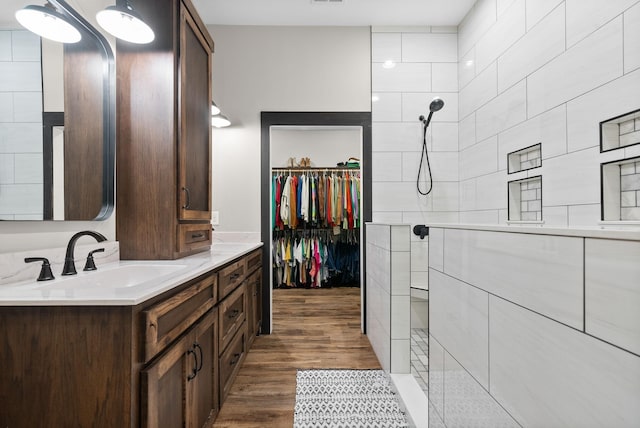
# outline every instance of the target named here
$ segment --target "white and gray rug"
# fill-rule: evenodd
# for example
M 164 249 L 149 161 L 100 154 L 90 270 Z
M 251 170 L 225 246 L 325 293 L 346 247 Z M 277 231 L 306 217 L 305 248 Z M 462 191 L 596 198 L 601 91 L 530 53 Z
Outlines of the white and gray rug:
M 297 370 L 296 402 L 294 413 L 294 428 L 385 428 L 408 427 L 405 415 L 400 408 L 398 398 L 391 389 L 390 380 L 383 370 Z

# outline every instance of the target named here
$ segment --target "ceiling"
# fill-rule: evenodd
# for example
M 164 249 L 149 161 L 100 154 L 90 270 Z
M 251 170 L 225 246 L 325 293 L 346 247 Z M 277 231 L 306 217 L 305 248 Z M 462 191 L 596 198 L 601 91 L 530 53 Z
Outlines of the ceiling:
M 476 0 L 344 0 L 338 3 L 334 0 L 319 1 L 305 0 L 192 0 L 206 24 L 239 25 L 305 25 L 340 26 L 457 26 Z M 16 27 L 17 23 L 13 17 L 14 12 L 28 4 L 44 4 L 46 0 L 2 0 L 4 12 L 0 13 L 0 28 Z M 115 4 L 117 0 L 66 0 L 75 8 L 85 16 L 90 15 L 110 4 Z M 131 0 L 131 4 L 135 7 L 135 0 Z
M 457 26 L 475 2 L 475 0 L 344 0 L 339 3 L 332 1 L 292 0 L 192 0 L 206 24 L 243 25 L 280 25 L 365 26 Z

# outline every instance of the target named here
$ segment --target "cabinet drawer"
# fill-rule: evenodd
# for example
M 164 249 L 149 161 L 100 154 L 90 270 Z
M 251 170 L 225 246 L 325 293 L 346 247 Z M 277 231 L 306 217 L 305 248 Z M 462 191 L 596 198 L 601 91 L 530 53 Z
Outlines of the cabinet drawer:
M 259 268 L 262 266 L 262 249 L 259 249 L 255 251 L 246 256 L 247 272 L 250 273 Z
M 223 299 L 241 283 L 246 278 L 246 259 L 242 257 L 242 259 L 224 268 L 219 271 L 219 300 Z
M 219 360 L 220 368 L 220 404 L 221 406 L 228 394 L 246 354 L 246 340 L 247 332 L 246 323 L 244 323 L 238 331 L 228 348 L 221 356 Z
M 246 291 L 247 289 L 245 284 L 243 284 L 238 288 L 219 305 L 219 332 L 220 344 L 219 351 L 222 353 L 231 341 L 234 335 L 242 325 L 246 318 L 246 304 L 247 300 Z
M 177 226 L 177 251 L 181 253 L 197 251 L 198 250 L 202 250 L 211 246 L 212 238 L 212 231 L 210 223 L 204 224 L 181 224 Z
M 214 305 L 217 293 L 217 275 L 212 273 L 171 297 L 150 307 L 142 312 L 145 325 L 144 330 L 144 361 L 148 361 L 169 344 L 175 340 Z

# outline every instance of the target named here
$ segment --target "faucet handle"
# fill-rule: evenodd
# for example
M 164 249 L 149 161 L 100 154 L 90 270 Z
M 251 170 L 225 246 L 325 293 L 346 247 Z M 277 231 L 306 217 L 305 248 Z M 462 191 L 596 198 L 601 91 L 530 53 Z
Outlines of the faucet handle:
M 29 257 L 24 259 L 25 263 L 38 262 L 43 262 L 40 273 L 36 281 L 44 281 L 56 279 L 52 273 L 49 261 L 47 258 L 41 257 Z
M 86 261 L 83 271 L 92 271 L 97 270 L 97 268 L 94 261 L 93 254 L 99 252 L 104 252 L 105 250 L 104 248 L 100 248 L 89 252 Z

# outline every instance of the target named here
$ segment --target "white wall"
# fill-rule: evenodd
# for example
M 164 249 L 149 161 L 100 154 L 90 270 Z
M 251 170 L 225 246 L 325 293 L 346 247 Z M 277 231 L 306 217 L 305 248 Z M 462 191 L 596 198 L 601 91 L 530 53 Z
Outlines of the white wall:
M 220 211 L 220 225 L 216 227 L 216 231 L 260 231 L 260 152 L 260 111 L 370 111 L 370 31 L 368 27 L 273 27 L 251 26 L 209 26 L 215 45 L 213 73 L 213 98 L 232 122 L 232 127 L 213 130 L 213 211 Z M 237 195 L 246 195 L 241 201 Z
M 598 1 L 552 0 L 542 2 L 519 0 L 479 0 L 460 25 L 458 45 L 459 63 L 460 110 L 459 120 L 460 223 L 507 223 L 507 181 L 542 175 L 543 221 L 549 226 L 594 226 L 600 220 L 600 163 L 639 154 L 638 146 L 600 154 L 599 149 L 599 122 L 640 108 L 640 2 L 633 0 Z M 507 176 L 507 153 L 542 142 L 543 167 Z
M 336 167 L 338 162 L 345 162 L 351 157 L 361 159 L 362 131 L 360 127 L 317 127 L 311 128 L 299 127 L 272 127 L 271 132 L 270 152 L 271 166 L 275 168 L 280 167 L 287 167 L 287 160 L 293 156 L 298 163 L 303 158 L 309 158 L 313 167 Z

